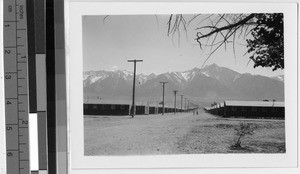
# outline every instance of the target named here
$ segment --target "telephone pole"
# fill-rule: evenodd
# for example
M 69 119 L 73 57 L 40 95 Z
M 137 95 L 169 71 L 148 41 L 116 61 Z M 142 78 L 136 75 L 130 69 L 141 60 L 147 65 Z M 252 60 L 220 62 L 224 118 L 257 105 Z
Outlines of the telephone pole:
M 182 113 L 183 105 L 183 96 L 185 95 L 180 95 L 181 97 L 181 111 Z
M 163 87 L 163 107 L 162 114 L 163 116 L 165 112 L 164 105 L 165 107 L 164 94 L 165 89 L 164 91 L 165 87 L 165 84 L 169 82 L 159 82 L 162 83 Z
M 177 90 L 173 90 L 174 96 L 174 114 L 176 114 L 176 95 L 178 91 Z
M 185 98 L 185 110 L 187 113 L 187 107 L 186 102 L 187 98 Z
M 133 62 L 134 64 L 134 68 L 133 81 L 133 85 L 132 100 L 132 119 L 135 115 L 135 85 L 136 71 L 136 63 L 139 62 L 143 62 L 143 60 L 139 60 L 136 59 L 132 60 L 128 60 L 128 62 Z

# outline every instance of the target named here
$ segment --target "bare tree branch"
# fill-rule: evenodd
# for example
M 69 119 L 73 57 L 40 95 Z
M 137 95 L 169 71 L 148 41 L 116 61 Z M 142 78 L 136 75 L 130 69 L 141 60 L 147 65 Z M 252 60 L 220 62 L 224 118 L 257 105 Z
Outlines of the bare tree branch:
M 212 14 L 210 15 L 199 22 L 198 22 L 197 26 L 198 25 L 204 21 L 208 19 L 215 14 Z
M 103 23 L 105 23 L 106 19 L 110 16 L 108 15 L 106 15 L 103 19 Z
M 159 28 L 159 24 L 158 17 L 159 16 L 155 15 L 156 20 L 157 28 Z
M 188 21 L 187 26 L 189 26 L 192 21 L 198 17 L 202 15 L 200 14 L 195 15 L 192 19 L 191 19 Z
M 246 22 L 250 20 L 254 17 L 254 14 L 251 14 L 245 18 L 244 19 L 239 21 L 239 22 L 228 25 L 225 26 L 220 28 L 216 28 L 216 29 L 212 31 L 207 34 L 204 35 L 199 38 L 199 39 L 207 37 L 213 34 L 221 31 L 226 30 L 237 27 L 238 26 L 248 23 Z

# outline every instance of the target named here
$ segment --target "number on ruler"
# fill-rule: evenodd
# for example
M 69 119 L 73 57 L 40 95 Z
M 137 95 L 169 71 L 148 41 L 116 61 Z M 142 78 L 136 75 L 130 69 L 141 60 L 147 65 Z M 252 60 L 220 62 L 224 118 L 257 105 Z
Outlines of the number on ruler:
M 13 153 L 12 152 L 8 152 L 7 155 L 9 157 L 13 156 Z
M 7 126 L 6 130 L 9 131 L 13 130 L 12 126 Z
M 5 50 L 5 54 L 10 54 L 11 52 L 11 50 Z
M 11 79 L 11 75 L 5 75 L 5 79 Z

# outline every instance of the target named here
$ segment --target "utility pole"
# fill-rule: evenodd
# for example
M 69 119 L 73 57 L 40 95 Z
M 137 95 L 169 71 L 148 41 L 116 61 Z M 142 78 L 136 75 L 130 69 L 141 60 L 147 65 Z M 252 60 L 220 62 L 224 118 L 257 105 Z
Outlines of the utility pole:
M 133 81 L 133 85 L 132 100 L 132 110 L 133 108 L 132 115 L 132 119 L 135 115 L 135 84 L 136 70 L 136 63 L 139 62 L 143 62 L 143 60 L 139 60 L 133 59 L 135 60 L 128 60 L 128 62 L 133 62 L 134 64 L 134 68 Z
M 183 96 L 185 95 L 180 95 L 181 97 L 181 111 L 182 113 L 183 105 Z
M 162 115 L 164 115 L 165 111 L 165 107 L 164 109 L 165 106 L 164 95 L 165 89 L 164 91 L 165 87 L 165 84 L 169 82 L 159 82 L 162 83 L 163 87 L 163 106 Z
M 176 95 L 178 91 L 177 90 L 173 90 L 174 96 L 174 114 L 176 114 Z
M 186 102 L 187 98 L 185 98 L 185 109 L 187 112 L 187 107 Z

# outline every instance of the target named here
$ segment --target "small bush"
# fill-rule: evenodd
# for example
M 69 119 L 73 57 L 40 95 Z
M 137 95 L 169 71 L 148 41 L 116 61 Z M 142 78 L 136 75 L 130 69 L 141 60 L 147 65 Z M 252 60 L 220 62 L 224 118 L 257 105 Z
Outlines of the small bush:
M 241 122 L 237 128 L 235 128 L 235 136 L 237 136 L 237 138 L 235 142 L 236 143 L 231 146 L 231 149 L 242 149 L 243 147 L 241 146 L 242 140 L 246 135 L 253 135 L 255 130 L 258 128 L 255 124 L 251 123 L 247 123 Z

